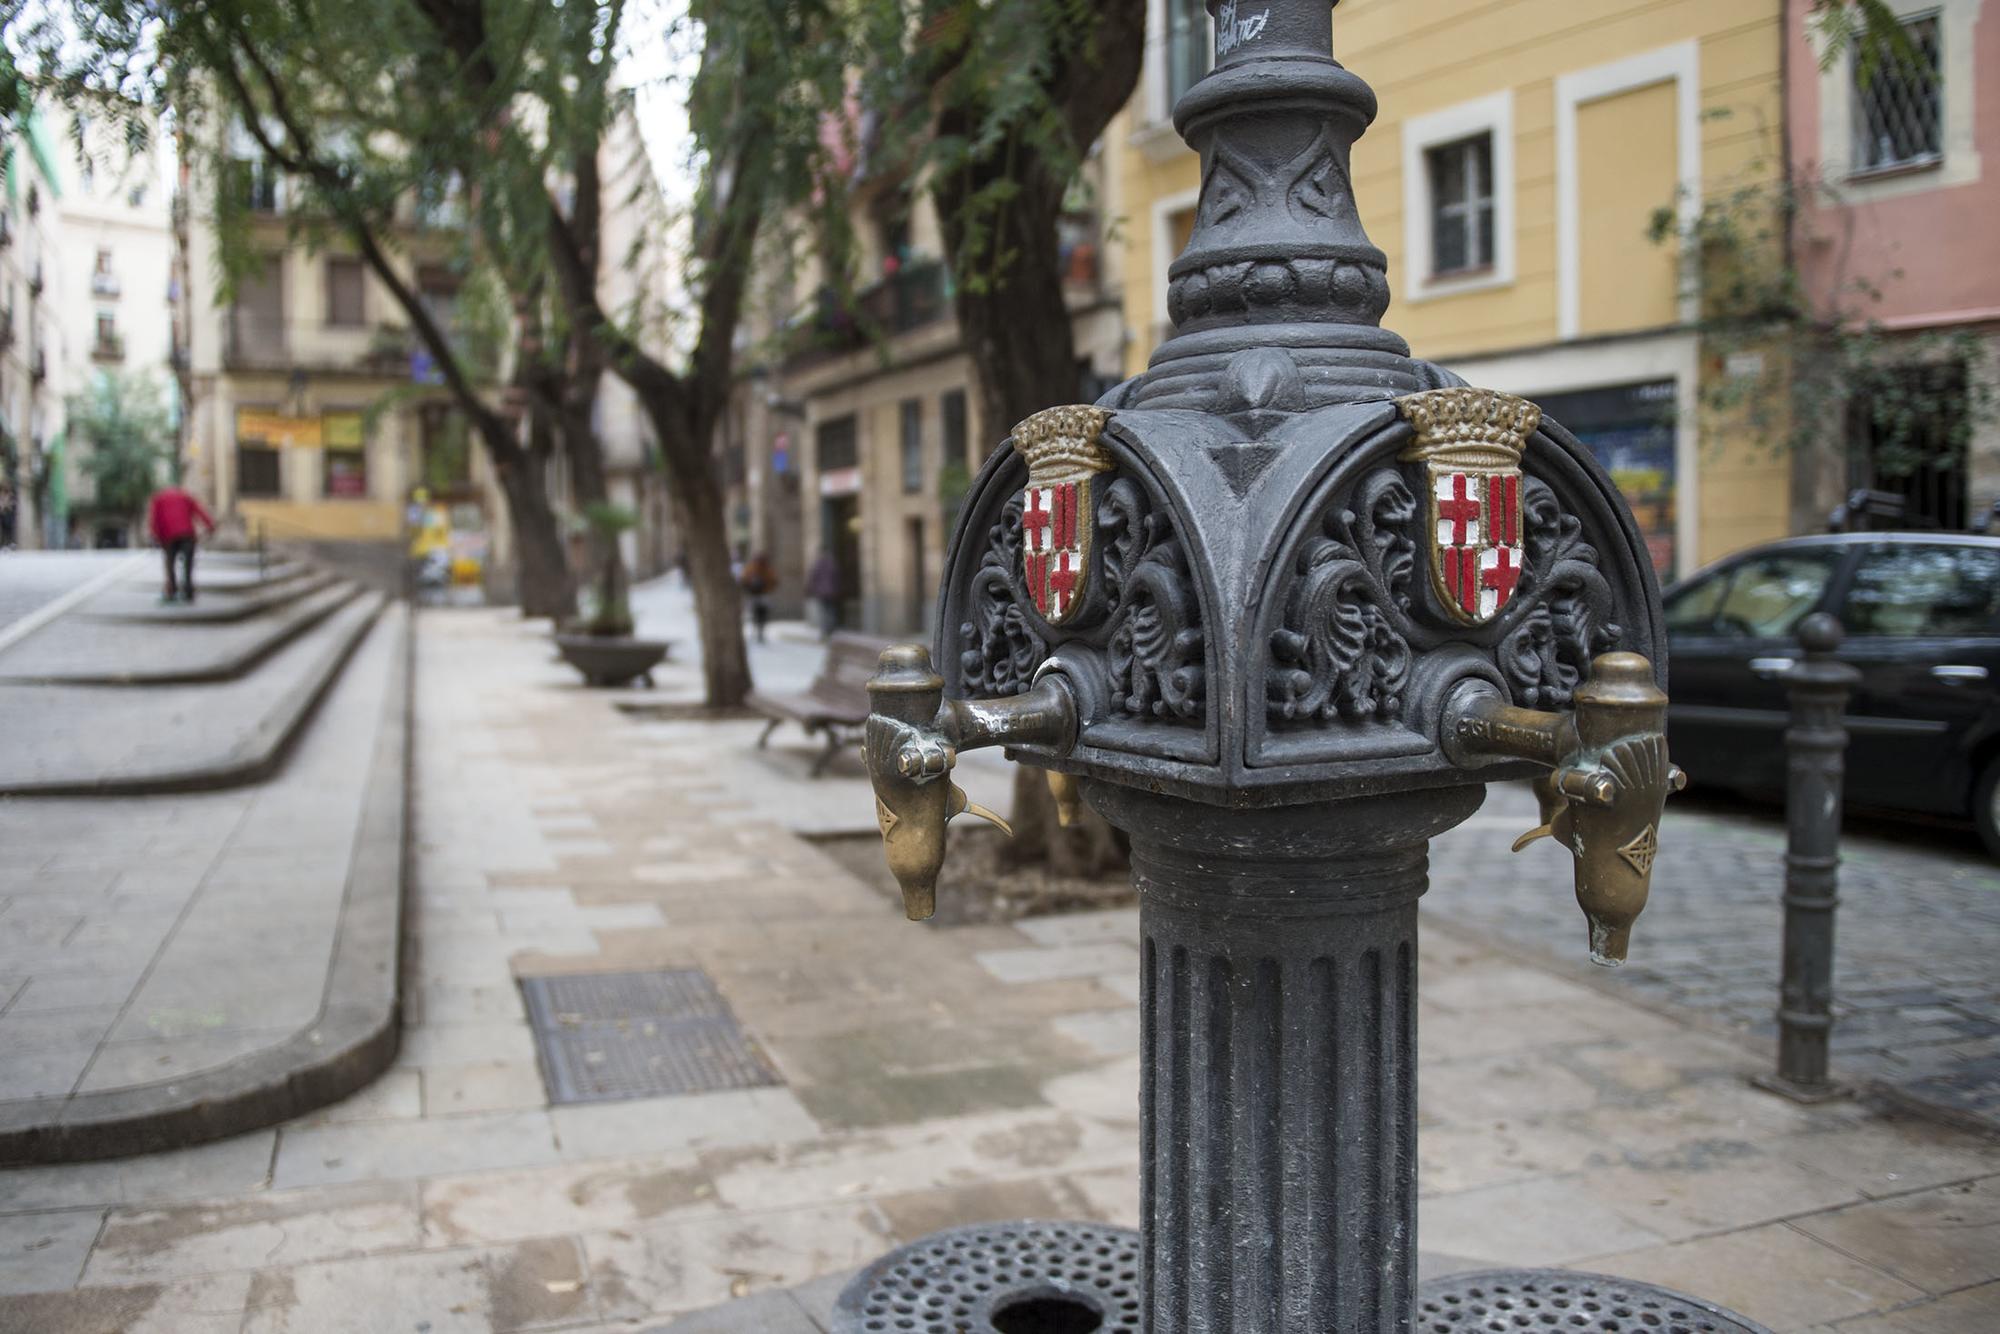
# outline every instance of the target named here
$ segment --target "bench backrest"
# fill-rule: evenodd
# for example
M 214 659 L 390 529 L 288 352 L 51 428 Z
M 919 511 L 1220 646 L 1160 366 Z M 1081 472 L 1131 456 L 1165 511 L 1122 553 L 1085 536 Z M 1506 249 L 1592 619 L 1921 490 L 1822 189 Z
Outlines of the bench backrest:
M 866 685 L 877 669 L 881 653 L 890 641 L 868 636 L 841 633 L 834 635 L 828 643 L 827 654 L 810 689 L 811 694 L 830 701 L 866 706 Z

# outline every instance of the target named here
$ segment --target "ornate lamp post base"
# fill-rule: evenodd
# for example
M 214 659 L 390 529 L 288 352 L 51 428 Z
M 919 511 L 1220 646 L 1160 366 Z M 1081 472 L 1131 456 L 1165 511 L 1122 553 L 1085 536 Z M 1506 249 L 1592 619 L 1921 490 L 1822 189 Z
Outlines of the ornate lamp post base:
M 1378 325 L 1389 300 L 1386 257 L 1367 240 L 1351 192 L 1350 147 L 1375 114 L 1374 94 L 1331 56 L 1331 0 L 1259 0 L 1255 16 L 1214 0 L 1216 66 L 1176 104 L 1175 126 L 1200 155 L 1204 174 L 1194 233 L 1167 273 L 1173 332 L 1143 374 L 1093 404 L 1046 408 L 1018 425 L 969 489 L 945 565 L 936 645 L 891 647 L 871 683 L 866 752 L 886 854 L 914 920 L 932 915 L 950 818 L 979 811 L 950 777 L 962 751 L 996 745 L 1051 774 L 1061 810 L 1084 798 L 1128 837 L 1142 908 L 1140 1234 L 1075 1223 L 1016 1223 L 942 1232 L 885 1257 L 842 1296 L 836 1330 L 954 1334 L 1403 1334 L 1536 1329 L 1743 1331 L 1757 1327 L 1691 1298 L 1596 1276 L 1512 1273 L 1416 1282 L 1416 903 L 1426 887 L 1427 842 L 1474 812 L 1487 782 L 1535 776 L 1541 819 L 1515 846 L 1550 836 L 1569 852 L 1592 959 L 1620 963 L 1648 894 L 1666 797 L 1685 781 L 1666 753 L 1665 625 L 1649 556 L 1616 487 L 1584 446 L 1524 400 L 1468 386 Z

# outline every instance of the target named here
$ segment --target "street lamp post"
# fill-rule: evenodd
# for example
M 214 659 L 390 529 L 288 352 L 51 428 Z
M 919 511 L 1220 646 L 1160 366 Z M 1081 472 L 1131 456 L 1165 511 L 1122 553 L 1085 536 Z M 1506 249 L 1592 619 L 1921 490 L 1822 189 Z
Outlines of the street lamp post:
M 1646 897 L 1665 798 L 1683 780 L 1665 754 L 1662 610 L 1647 550 L 1618 492 L 1586 448 L 1524 400 L 1468 386 L 1378 324 L 1390 298 L 1383 256 L 1363 233 L 1349 183 L 1349 149 L 1376 113 L 1373 92 L 1332 58 L 1330 0 L 1270 0 L 1253 14 L 1215 0 L 1216 66 L 1176 106 L 1175 126 L 1203 158 L 1203 188 L 1192 239 L 1168 272 L 1173 333 L 1141 375 L 1092 405 L 1051 408 L 1021 423 L 973 482 L 946 560 L 936 645 L 890 648 L 873 682 L 865 745 L 887 854 L 913 919 L 932 913 L 950 816 L 976 809 L 950 779 L 959 751 L 992 744 L 1047 770 L 1062 812 L 1085 800 L 1129 836 L 1142 919 L 1141 1233 L 1068 1222 L 999 1224 L 938 1233 L 882 1258 L 844 1292 L 836 1330 L 1319 1334 L 1487 1328 L 1489 1318 L 1619 1329 L 1755 1327 L 1693 1299 L 1617 1280 L 1547 1273 L 1475 1274 L 1420 1288 L 1416 1278 L 1416 902 L 1427 886 L 1427 842 L 1474 813 L 1490 780 L 1534 778 L 1542 819 L 1520 842 L 1551 835 L 1571 852 L 1591 957 L 1615 965 Z

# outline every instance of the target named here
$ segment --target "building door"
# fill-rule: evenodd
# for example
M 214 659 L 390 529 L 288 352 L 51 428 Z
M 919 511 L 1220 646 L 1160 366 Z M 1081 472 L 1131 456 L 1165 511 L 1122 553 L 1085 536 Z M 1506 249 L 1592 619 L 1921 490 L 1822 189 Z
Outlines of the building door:
M 1535 396 L 1546 417 L 1569 430 L 1586 446 L 1609 474 L 1632 511 L 1662 583 L 1680 573 L 1682 555 L 1677 548 L 1677 436 L 1675 424 L 1676 383 L 1671 379 Z
M 1967 445 L 1964 423 L 1967 389 L 1965 365 L 1956 362 L 1900 367 L 1878 374 L 1873 385 L 1856 391 L 1849 404 L 1850 486 L 1900 499 L 1902 510 L 1890 526 L 1926 530 L 1963 530 L 1968 522 Z
M 822 531 L 834 556 L 839 578 L 839 592 L 837 600 L 837 625 L 850 628 L 860 624 L 861 565 L 859 496 L 855 494 L 822 497 L 821 508 Z

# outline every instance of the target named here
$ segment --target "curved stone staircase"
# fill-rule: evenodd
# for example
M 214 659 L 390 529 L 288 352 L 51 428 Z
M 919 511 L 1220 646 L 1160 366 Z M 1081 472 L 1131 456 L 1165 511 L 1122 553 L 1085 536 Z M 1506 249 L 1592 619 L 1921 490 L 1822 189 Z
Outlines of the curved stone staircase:
M 154 564 L 146 561 L 0 653 L 0 1019 L 0 1163 L 105 1157 L 182 1145 L 283 1120 L 342 1097 L 373 1078 L 395 1056 L 411 634 L 407 606 L 313 562 L 202 553 L 195 604 L 162 604 Z

